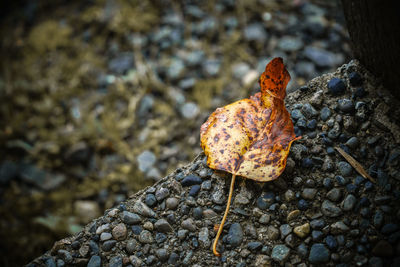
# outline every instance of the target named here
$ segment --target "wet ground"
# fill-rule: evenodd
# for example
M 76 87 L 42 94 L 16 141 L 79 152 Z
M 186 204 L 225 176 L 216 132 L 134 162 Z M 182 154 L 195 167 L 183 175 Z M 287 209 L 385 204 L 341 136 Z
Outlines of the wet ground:
M 141 188 L 151 184 L 176 168 L 190 161 L 199 151 L 199 127 L 215 108 L 247 96 L 257 90 L 257 79 L 271 57 L 282 56 L 292 76 L 288 91 L 297 90 L 314 76 L 333 70 L 350 58 L 350 50 L 340 8 L 328 1 L 222 1 L 215 5 L 213 1 L 164 2 L 160 1 L 121 1 L 63 2 L 30 1 L 2 15 L 1 24 L 0 122 L 0 210 L 1 266 L 21 265 L 48 250 L 55 240 L 79 231 L 84 224 L 101 215 L 104 209 L 113 207 Z

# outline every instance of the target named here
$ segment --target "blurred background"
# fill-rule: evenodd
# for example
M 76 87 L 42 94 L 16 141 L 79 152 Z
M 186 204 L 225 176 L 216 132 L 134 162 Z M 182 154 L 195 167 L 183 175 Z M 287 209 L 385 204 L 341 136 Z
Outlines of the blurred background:
M 54 241 L 79 231 L 84 224 L 101 215 L 105 209 L 116 206 L 140 189 L 153 183 L 178 167 L 190 162 L 201 149 L 199 145 L 199 128 L 212 111 L 218 107 L 248 96 L 258 90 L 258 78 L 269 59 L 279 56 L 284 58 L 292 77 L 287 91 L 295 91 L 315 76 L 333 70 L 350 59 L 350 48 L 341 8 L 338 1 L 318 0 L 296 0 L 152 1 L 130 0 L 67 1 L 22 0 L 0 6 L 1 62 L 0 72 L 0 266 L 17 266 L 26 263 L 51 248 Z

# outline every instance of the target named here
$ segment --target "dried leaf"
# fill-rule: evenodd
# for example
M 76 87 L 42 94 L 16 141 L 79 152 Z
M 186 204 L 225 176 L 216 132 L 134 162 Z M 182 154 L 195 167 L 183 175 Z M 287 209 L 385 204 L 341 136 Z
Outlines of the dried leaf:
M 248 99 L 244 99 L 218 109 L 214 112 L 202 126 L 200 131 L 201 145 L 208 158 L 207 163 L 210 168 L 226 171 L 233 174 L 231 182 L 227 206 L 213 245 L 213 251 L 216 256 L 221 256 L 215 249 L 229 210 L 236 175 L 262 182 L 270 181 L 278 178 L 285 169 L 286 161 L 292 142 L 298 139 L 295 135 L 292 121 L 283 101 L 286 95 L 286 86 L 290 79 L 290 75 L 286 69 L 281 58 L 274 58 L 267 66 L 259 81 L 261 87 L 261 91 Z
M 360 174 L 365 178 L 370 180 L 371 182 L 376 183 L 375 179 L 371 177 L 358 161 L 357 161 L 351 156 L 342 149 L 339 147 L 335 147 L 336 150 L 349 162 L 352 167 L 356 169 L 356 171 Z
M 261 91 L 248 99 L 244 99 L 223 107 L 216 110 L 201 127 L 201 146 L 208 157 L 207 164 L 211 168 L 225 171 L 261 182 L 269 181 L 277 178 L 285 169 L 287 156 L 292 142 L 296 140 L 291 119 L 283 100 L 286 94 L 286 86 L 290 79 L 290 75 L 284 66 L 281 58 L 274 58 L 267 66 L 260 79 Z

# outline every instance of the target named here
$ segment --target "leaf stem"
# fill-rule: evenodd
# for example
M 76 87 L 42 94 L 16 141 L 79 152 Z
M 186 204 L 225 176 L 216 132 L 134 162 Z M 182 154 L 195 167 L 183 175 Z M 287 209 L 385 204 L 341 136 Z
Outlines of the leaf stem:
M 218 240 L 222 232 L 224 224 L 226 220 L 230 207 L 231 200 L 233 192 L 236 175 L 237 174 L 232 174 L 232 176 L 230 188 L 227 205 L 226 208 L 223 218 L 221 222 L 216 236 L 213 245 L 213 254 L 219 257 L 221 256 L 220 252 L 219 254 L 216 248 L 217 246 Z

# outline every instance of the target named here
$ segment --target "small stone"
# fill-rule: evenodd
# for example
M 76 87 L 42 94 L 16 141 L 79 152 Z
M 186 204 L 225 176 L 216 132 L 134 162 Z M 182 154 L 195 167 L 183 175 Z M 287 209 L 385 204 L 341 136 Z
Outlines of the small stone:
M 127 233 L 127 229 L 125 225 L 126 224 L 120 223 L 115 226 L 112 231 L 112 236 L 113 234 L 114 239 L 119 240 L 124 240 L 126 237 Z
M 236 247 L 240 245 L 242 243 L 243 239 L 243 232 L 241 227 L 239 223 L 234 223 L 230 226 L 226 240 L 228 244 L 232 247 Z
M 381 233 L 386 235 L 396 232 L 399 228 L 400 227 L 396 224 L 392 223 L 387 223 L 389 224 L 386 224 L 382 227 L 381 232 Z
M 152 236 L 151 232 L 147 230 L 144 230 L 140 233 L 139 238 L 139 242 L 146 244 L 150 244 L 154 242 L 153 236 Z
M 285 262 L 289 256 L 290 252 L 290 250 L 287 246 L 283 245 L 275 245 L 272 250 L 271 257 L 273 260 L 278 262 L 281 263 Z
M 321 109 L 320 116 L 321 120 L 324 121 L 324 122 L 328 120 L 332 113 L 331 111 L 328 107 L 324 107 Z
M 111 233 L 103 232 L 100 236 L 100 240 L 103 241 L 105 241 L 111 239 L 112 237 Z
M 204 219 L 205 218 L 207 219 L 214 218 L 219 215 L 213 210 L 211 209 L 205 209 L 203 212 Z
M 301 211 L 299 210 L 294 210 L 290 212 L 287 216 L 287 222 L 289 222 L 297 218 L 301 213 Z
M 301 225 L 294 228 L 294 232 L 298 237 L 303 238 L 307 236 L 310 232 L 310 224 L 308 223 Z
M 165 233 L 173 231 L 173 229 L 171 225 L 164 219 L 159 219 L 154 225 L 156 230 L 160 232 Z
M 348 211 L 352 210 L 354 207 L 356 203 L 356 197 L 354 195 L 350 194 L 348 195 L 347 195 L 345 199 L 343 201 L 341 205 L 343 210 Z
M 184 220 L 181 225 L 182 227 L 183 228 L 188 230 L 192 232 L 195 232 L 196 230 L 196 226 L 193 220 L 194 219 L 189 218 L 185 220 Z
M 140 171 L 145 172 L 146 172 L 151 169 L 151 167 L 155 164 L 156 160 L 155 154 L 148 150 L 144 150 L 137 158 L 138 166 Z
M 313 230 L 311 234 L 313 241 L 319 242 L 320 241 L 323 239 L 324 233 L 322 231 L 314 230 Z
M 347 177 L 351 175 L 352 173 L 353 168 L 352 167 L 349 163 L 342 161 L 341 160 L 338 164 L 338 168 L 342 176 Z
M 359 145 L 359 142 L 357 137 L 351 137 L 345 144 L 349 147 L 354 149 L 355 148 Z
M 127 224 L 137 224 L 141 222 L 142 221 L 139 215 L 127 211 L 123 211 L 122 216 L 122 221 Z
M 110 224 L 104 224 L 100 226 L 96 229 L 96 234 L 100 234 L 104 232 L 105 231 L 106 231 L 110 229 Z
M 146 205 L 150 206 L 148 207 L 153 207 L 156 203 L 157 201 L 154 195 L 155 194 L 147 194 L 145 197 L 145 201 Z
M 102 250 L 108 252 L 109 250 L 110 252 L 112 248 L 116 245 L 117 241 L 115 240 L 108 240 L 104 242 L 102 246 Z
M 131 255 L 129 258 L 129 260 L 133 267 L 138 267 L 142 266 L 143 263 L 141 259 L 134 255 Z
M 87 267 L 100 267 L 101 265 L 101 260 L 100 256 L 96 255 L 93 255 L 90 259 L 87 265 Z
M 269 227 L 268 225 L 267 234 L 269 239 L 272 240 L 277 240 L 279 237 L 279 230 L 273 226 L 271 224 Z
M 208 248 L 209 247 L 211 243 L 209 239 L 209 231 L 207 227 L 202 227 L 204 228 L 201 228 L 198 235 L 198 239 L 201 247 L 206 248 Z
M 270 221 L 271 216 L 268 214 L 264 214 L 260 217 L 259 222 L 262 224 L 268 224 Z
M 74 206 L 75 212 L 80 221 L 85 224 L 90 222 L 92 220 L 100 216 L 100 209 L 98 203 L 94 201 L 84 200 L 78 200 L 80 201 L 75 201 Z
M 177 198 L 173 197 L 171 198 L 166 199 L 166 208 L 170 210 L 174 210 L 178 207 L 179 203 L 179 200 Z
M 148 221 L 147 221 L 143 224 L 143 228 L 147 230 L 152 231 L 154 228 L 154 226 L 152 222 Z
M 281 236 L 282 239 L 288 235 L 288 234 L 292 232 L 292 227 L 288 224 L 284 224 L 280 226 L 280 230 Z
M 342 191 L 338 188 L 334 188 L 332 189 L 327 193 L 326 197 L 330 200 L 334 202 L 336 202 L 340 200 L 342 196 Z
M 328 249 L 324 245 L 320 243 L 317 243 L 312 245 L 308 259 L 310 262 L 311 263 L 317 264 L 318 263 L 323 263 L 328 262 L 330 257 L 330 253 Z
M 199 192 L 200 192 L 201 186 L 199 185 L 194 185 L 190 188 L 189 195 L 189 196 L 196 197 Z
M 126 244 L 126 250 L 129 254 L 133 254 L 136 250 L 138 247 L 137 241 L 134 239 L 130 239 Z
M 256 41 L 262 43 L 264 43 L 265 42 L 267 38 L 267 34 L 262 24 L 260 23 L 255 23 L 247 26 L 244 30 L 244 38 L 248 41 Z
M 286 191 L 284 195 L 285 200 L 288 202 L 289 202 L 295 199 L 295 193 L 291 190 L 290 189 Z
M 336 78 L 332 78 L 328 83 L 328 89 L 331 94 L 335 95 L 339 95 L 345 92 L 346 88 L 346 86 L 342 79 Z
M 136 201 L 133 207 L 134 212 L 138 213 L 140 215 L 147 217 L 151 217 L 156 218 L 157 216 L 157 214 L 146 205 L 140 201 Z
M 336 250 L 338 246 L 338 243 L 334 236 L 330 235 L 328 235 L 325 240 L 326 245 L 327 243 L 328 248 L 332 250 Z
M 185 229 L 181 229 L 180 231 L 179 229 L 177 235 L 180 240 L 184 240 L 186 237 L 189 231 Z
M 163 187 L 162 187 L 158 189 L 155 194 L 156 199 L 160 202 L 164 199 L 169 196 L 170 193 L 168 189 Z
M 155 253 L 158 259 L 163 262 L 167 260 L 169 257 L 168 251 L 166 249 L 162 248 L 158 249 L 157 249 Z
M 305 243 L 301 243 L 297 248 L 297 252 L 301 258 L 305 258 L 307 257 L 308 249 L 307 245 Z
M 181 182 L 182 186 L 191 186 L 196 184 L 200 184 L 202 183 L 202 179 L 199 176 L 195 175 L 189 175 L 185 177 Z
M 339 221 L 330 225 L 330 229 L 331 233 L 337 235 L 335 234 L 340 234 L 348 232 L 351 229 L 348 226 L 341 221 Z
M 197 220 L 198 220 L 202 219 L 203 215 L 203 209 L 201 207 L 197 207 L 193 209 L 193 217 Z
M 310 200 L 314 199 L 315 196 L 317 192 L 317 190 L 313 188 L 306 188 L 302 191 L 301 195 L 304 199 L 308 199 Z
M 199 107 L 194 103 L 193 102 L 189 102 L 184 104 L 183 104 L 180 109 L 181 115 L 186 119 L 192 119 L 196 118 L 200 111 Z
M 351 72 L 348 77 L 349 79 L 350 85 L 353 86 L 353 87 L 362 85 L 363 80 L 361 76 L 358 72 Z
M 324 200 L 321 206 L 321 209 L 323 214 L 329 217 L 336 217 L 341 215 L 342 213 L 341 209 L 335 205 L 335 204 L 328 200 Z
M 303 211 L 307 210 L 309 205 L 307 201 L 303 199 L 301 199 L 298 201 L 298 205 L 297 206 L 299 210 Z
M 301 110 L 303 114 L 304 114 L 307 119 L 311 119 L 317 116 L 318 114 L 318 112 L 311 104 L 307 103 L 303 105 Z
M 262 243 L 257 241 L 253 242 L 249 242 L 247 245 L 247 247 L 250 251 L 254 251 L 253 252 L 258 250 L 262 248 Z
M 338 106 L 339 110 L 345 113 L 350 113 L 354 111 L 354 105 L 353 101 L 352 101 L 348 99 L 341 99 L 339 100 L 338 101 Z
M 66 250 L 62 249 L 59 249 L 57 253 L 60 258 L 63 258 L 61 259 L 67 263 L 67 264 L 72 263 L 73 259 L 73 258 L 70 252 Z

